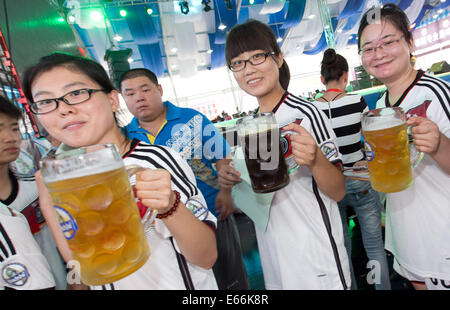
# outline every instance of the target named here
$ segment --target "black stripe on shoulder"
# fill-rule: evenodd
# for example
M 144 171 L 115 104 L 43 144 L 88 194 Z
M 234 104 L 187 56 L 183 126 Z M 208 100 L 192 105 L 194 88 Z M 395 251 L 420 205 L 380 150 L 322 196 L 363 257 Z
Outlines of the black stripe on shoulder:
M 198 189 L 196 185 L 191 182 L 185 172 L 166 147 L 158 145 L 148 145 L 154 147 L 162 151 L 171 161 L 177 169 L 177 170 L 182 177 L 186 180 L 189 187 L 193 196 L 198 195 Z
M 169 166 L 172 177 L 172 181 L 176 186 L 178 188 L 189 198 L 192 194 L 192 190 L 183 186 L 182 185 L 178 180 L 179 178 L 184 179 L 184 178 L 177 173 L 173 168 L 173 166 L 169 164 L 161 154 L 152 150 L 149 150 L 140 152 L 144 152 L 153 154 L 158 157 Z M 146 161 L 150 163 L 157 168 L 164 169 L 168 169 L 165 167 L 160 163 L 146 154 L 142 155 L 139 155 L 135 153 L 128 155 L 129 158 L 134 158 L 139 160 Z
M 423 86 L 429 88 L 436 96 L 441 105 L 442 108 L 447 116 L 447 117 L 450 122 L 450 114 L 449 107 L 447 106 L 445 101 L 441 96 L 439 92 L 436 88 L 431 85 L 427 83 L 417 83 L 418 86 Z M 445 94 L 447 98 L 447 102 L 449 102 L 448 95 L 444 90 L 444 94 Z
M 4 236 L 3 237 L 7 244 L 9 248 L 12 255 L 14 255 L 16 254 L 16 250 L 13 244 L 2 224 L 0 222 L 0 234 Z
M 309 118 L 313 132 L 315 136 L 318 143 L 319 144 L 329 139 L 330 135 L 325 124 L 325 118 L 321 117 L 321 113 L 318 113 L 320 110 L 309 102 L 291 100 L 288 103 L 286 99 L 286 105 L 292 108 L 297 109 Z M 290 96 L 288 99 L 292 99 Z
M 437 77 L 426 74 L 422 77 L 422 80 L 429 80 L 437 83 L 441 85 L 445 88 L 446 88 L 449 93 L 450 91 L 450 84 L 446 81 Z
M 448 104 L 450 104 L 450 85 L 449 85 L 444 81 L 434 77 L 423 77 L 421 80 L 421 82 L 428 82 L 438 87 L 442 92 L 444 94 Z
M 313 103 L 301 98 L 295 96 L 291 94 L 286 98 L 289 100 L 293 103 L 297 104 L 302 105 L 312 112 L 312 114 L 316 120 L 320 130 L 322 131 L 323 130 L 325 134 L 326 139 L 330 139 L 330 135 L 327 129 L 327 127 L 325 123 L 329 121 L 325 114 L 325 117 L 321 117 L 320 109 Z M 320 118 L 320 122 L 316 117 L 319 116 Z

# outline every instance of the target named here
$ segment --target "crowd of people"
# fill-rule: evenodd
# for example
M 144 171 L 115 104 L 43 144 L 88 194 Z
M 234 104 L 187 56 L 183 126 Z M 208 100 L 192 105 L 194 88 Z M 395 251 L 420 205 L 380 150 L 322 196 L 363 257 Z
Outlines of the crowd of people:
M 391 289 L 385 248 L 394 255 L 393 269 L 418 289 L 450 289 L 450 210 L 447 203 L 450 192 L 450 84 L 415 68 L 411 62 L 414 44 L 406 14 L 395 4 L 387 4 L 380 8 L 379 21 L 369 23 L 368 12 L 362 17 L 358 33 L 358 47 L 362 63 L 367 72 L 386 85 L 387 90 L 377 103 L 377 107 L 400 107 L 406 112 L 416 148 L 425 154 L 421 163 L 414 170 L 414 184 L 400 192 L 387 194 L 385 234 L 383 239 L 381 216 L 382 203 L 379 193 L 366 181 L 344 178 L 343 169 L 367 165 L 366 157 L 361 145 L 361 116 L 368 108 L 363 96 L 346 94 L 349 68 L 346 59 L 330 48 L 324 52 L 320 73 L 326 90 L 312 102 L 289 92 L 290 72 L 273 32 L 266 24 L 253 19 L 233 27 L 227 35 L 225 52 L 226 62 L 240 88 L 258 101 L 258 109 L 248 114 L 272 112 L 280 128 L 290 131 L 293 159 L 300 167 L 290 173 L 290 183 L 273 194 L 266 231 L 255 229 L 265 288 L 276 290 L 341 290 L 358 289 L 352 264 L 347 210 L 352 207 L 359 220 L 364 247 L 368 258 L 376 263 L 375 289 Z M 101 64 L 86 58 L 59 53 L 54 53 L 42 58 L 24 72 L 22 79 L 23 89 L 30 108 L 51 138 L 56 153 L 91 145 L 110 143 L 116 144 L 125 164 L 138 164 L 146 169 L 130 180 L 140 204 L 158 211 L 158 217 L 149 225 L 153 228 L 146 238 L 153 251 L 147 262 L 134 273 L 107 285 L 93 286 L 68 281 L 66 265 L 74 256 L 58 221 L 51 197 L 40 172 L 26 179 L 16 177 L 9 166 L 19 155 L 22 136 L 19 127 L 22 112 L 6 98 L 0 97 L 0 200 L 0 289 L 168 289 L 249 290 L 250 286 L 243 258 L 237 226 L 233 214 L 241 202 L 232 200 L 233 187 L 242 180 L 230 157 L 231 149 L 222 135 L 204 115 L 193 109 L 179 107 L 162 99 L 163 89 L 154 73 L 147 69 L 132 69 L 123 74 L 117 91 Z M 115 115 L 119 108 L 119 91 L 134 117 L 126 127 L 119 127 Z M 194 199 L 198 205 L 195 211 L 187 207 Z

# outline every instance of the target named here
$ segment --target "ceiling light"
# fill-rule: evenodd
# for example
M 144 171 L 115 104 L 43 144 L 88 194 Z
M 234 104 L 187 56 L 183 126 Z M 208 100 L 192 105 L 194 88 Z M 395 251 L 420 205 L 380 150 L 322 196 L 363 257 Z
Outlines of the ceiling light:
M 119 35 L 115 35 L 113 39 L 116 41 L 121 41 L 123 38 Z
M 180 1 L 179 4 L 181 13 L 187 15 L 189 12 L 189 5 L 187 1 Z
M 123 9 L 121 9 L 119 13 L 122 17 L 126 17 L 127 13 L 127 11 Z
M 227 26 L 225 24 L 221 23 L 218 27 L 219 30 L 223 30 L 227 28 Z
M 146 11 L 148 15 L 152 15 L 153 11 L 152 8 L 148 7 L 147 6 Z
M 90 13 L 90 17 L 94 22 L 98 22 L 100 21 L 104 18 L 102 14 L 98 11 L 93 11 Z
M 204 6 L 203 10 L 206 12 L 208 12 L 213 9 L 209 6 L 209 4 L 211 0 L 202 0 L 202 3 Z

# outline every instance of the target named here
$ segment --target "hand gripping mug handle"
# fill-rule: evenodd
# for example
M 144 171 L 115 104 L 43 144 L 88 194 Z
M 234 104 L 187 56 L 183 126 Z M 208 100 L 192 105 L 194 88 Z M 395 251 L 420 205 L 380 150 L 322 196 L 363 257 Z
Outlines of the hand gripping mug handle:
M 415 168 L 420 162 L 423 158 L 424 157 L 424 153 L 417 150 L 414 143 L 414 138 L 411 132 L 411 128 L 415 126 L 413 125 L 408 125 L 407 130 L 409 144 L 410 154 L 410 159 L 412 168 Z
M 141 222 L 144 226 L 145 228 L 145 224 L 150 223 L 152 223 L 156 217 L 157 213 L 157 211 L 148 207 L 144 215 L 141 220 Z M 129 165 L 124 167 L 128 175 L 128 177 L 130 177 L 140 172 L 147 170 L 149 168 L 144 168 L 138 165 Z
M 295 162 L 294 158 L 294 156 L 292 153 L 292 146 L 290 136 L 298 134 L 294 131 L 287 130 L 289 131 L 282 131 L 280 135 L 280 140 L 281 146 L 288 170 L 288 173 L 290 173 L 298 168 L 300 166 Z

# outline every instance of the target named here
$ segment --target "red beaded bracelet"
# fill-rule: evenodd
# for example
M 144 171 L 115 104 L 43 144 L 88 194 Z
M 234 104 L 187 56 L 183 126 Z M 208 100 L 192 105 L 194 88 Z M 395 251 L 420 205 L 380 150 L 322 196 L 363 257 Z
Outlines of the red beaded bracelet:
M 175 190 L 173 190 L 174 193 L 176 197 L 175 201 L 172 207 L 166 212 L 161 214 L 157 214 L 156 218 L 161 219 L 163 219 L 173 214 L 177 208 L 180 202 L 181 198 L 181 196 L 179 192 Z

